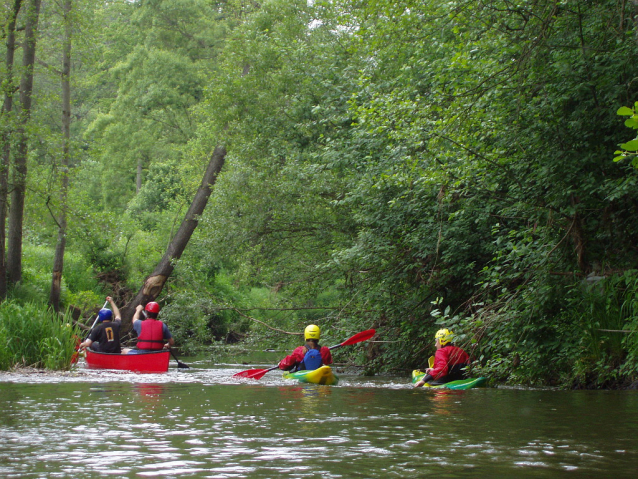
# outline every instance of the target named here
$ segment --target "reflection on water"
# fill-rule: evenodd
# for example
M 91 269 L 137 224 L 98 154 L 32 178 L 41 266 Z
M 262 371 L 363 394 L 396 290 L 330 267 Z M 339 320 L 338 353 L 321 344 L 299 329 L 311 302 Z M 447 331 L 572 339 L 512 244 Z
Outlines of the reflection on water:
M 141 375 L 83 370 L 66 375 L 0 375 L 0 477 L 74 478 L 103 476 L 116 477 L 274 478 L 285 477 L 365 478 L 410 477 L 522 477 L 635 478 L 638 461 L 638 395 L 634 392 L 548 391 L 505 389 L 457 391 L 412 389 L 408 378 L 367 378 L 342 376 L 339 387 L 298 384 L 282 379 L 280 372 L 270 373 L 260 381 L 232 379 L 233 369 L 195 367 L 190 370 L 173 369 L 165 375 Z

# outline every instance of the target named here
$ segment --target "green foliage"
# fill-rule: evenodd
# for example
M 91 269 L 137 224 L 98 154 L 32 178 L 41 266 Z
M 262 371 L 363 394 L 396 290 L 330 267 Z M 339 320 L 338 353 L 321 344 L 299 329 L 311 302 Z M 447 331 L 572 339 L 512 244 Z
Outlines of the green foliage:
M 637 337 L 636 302 L 638 291 L 638 271 L 629 270 L 620 275 L 612 276 L 584 287 L 569 313 L 575 315 L 572 322 L 575 326 L 573 333 L 580 337 L 580 353 L 574 367 L 577 380 L 580 384 L 602 386 L 620 382 L 638 373 L 638 358 L 636 354 Z
M 617 150 L 614 154 L 619 155 L 614 158 L 614 162 L 618 162 L 629 158 L 633 167 L 638 168 L 638 138 L 636 138 L 620 145 L 621 150 Z M 638 102 L 636 102 L 633 108 L 624 107 L 620 107 L 617 112 L 618 115 L 630 117 L 625 120 L 625 126 L 634 130 L 638 129 L 638 114 L 636 114 L 636 108 L 638 108 Z
M 240 303 L 242 298 L 235 289 L 230 285 L 227 277 L 220 273 L 208 278 L 199 277 L 206 285 L 200 284 L 198 288 L 182 290 L 174 290 L 170 296 L 170 302 L 162 308 L 161 319 L 166 322 L 179 346 L 188 353 L 198 348 L 219 341 L 234 343 L 248 331 L 248 321 L 232 309 L 232 305 Z M 178 280 L 183 278 L 184 274 L 193 274 L 182 270 L 178 274 Z
M 635 195 L 638 178 L 620 160 L 636 162 L 637 140 L 628 141 L 616 114 L 626 117 L 625 126 L 638 130 L 635 108 L 622 107 L 638 99 L 637 43 L 631 3 L 535 0 L 446 2 L 402 0 L 309 2 L 302 0 L 230 1 L 166 0 L 141 2 L 81 2 L 77 20 L 86 41 L 79 44 L 75 75 L 72 185 L 69 196 L 68 266 L 63 283 L 65 302 L 89 306 L 101 294 L 95 275 L 138 287 L 164 253 L 215 145 L 224 144 L 229 154 L 195 234 L 166 287 L 164 314 L 179 342 L 187 347 L 243 337 L 249 328 L 267 344 L 296 343 L 236 312 L 245 308 L 254 319 L 294 332 L 310 321 L 320 323 L 328 339 L 342 340 L 355 332 L 375 326 L 386 343 L 351 348 L 371 373 L 390 368 L 419 366 L 432 349 L 431 334 L 442 325 L 452 327 L 475 358 L 477 371 L 510 382 L 608 385 L 636 377 L 637 334 L 604 332 L 600 329 L 636 329 L 635 299 L 631 295 L 638 226 Z M 56 211 L 57 97 L 55 73 L 38 70 L 37 140 L 32 142 L 26 236 L 31 246 L 25 252 L 25 281 L 13 291 L 22 300 L 46 296 L 55 228 L 48 210 Z M 43 62 L 55 58 L 57 19 L 46 25 Z M 583 279 L 594 275 L 608 278 L 593 288 L 584 288 Z M 615 149 L 617 163 L 608 161 Z
M 50 311 L 45 305 L 34 303 L 28 303 L 21 305 L 14 301 L 5 301 L 0 306 L 0 369 L 6 370 L 13 367 L 23 366 L 34 367 L 43 367 L 49 369 L 69 369 L 76 344 L 76 338 L 79 333 L 71 324 L 69 313 L 60 316 Z

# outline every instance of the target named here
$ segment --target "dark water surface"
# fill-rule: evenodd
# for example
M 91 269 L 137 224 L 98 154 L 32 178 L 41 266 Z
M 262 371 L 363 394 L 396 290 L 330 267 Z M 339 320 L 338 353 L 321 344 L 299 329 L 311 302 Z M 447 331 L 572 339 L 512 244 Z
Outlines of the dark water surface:
M 172 369 L 164 375 L 140 375 L 114 372 L 79 370 L 66 375 L 0 373 L 0 477 L 16 478 L 153 477 L 197 478 L 401 478 L 406 477 L 467 478 L 509 477 L 536 478 L 638 478 L 638 393 L 634 391 L 566 391 L 493 388 L 464 391 L 413 390 L 407 378 L 389 377 L 366 378 L 342 375 L 339 386 L 300 385 L 284 379 L 275 370 L 259 381 L 230 378 L 243 367 L 200 364 L 188 370 Z

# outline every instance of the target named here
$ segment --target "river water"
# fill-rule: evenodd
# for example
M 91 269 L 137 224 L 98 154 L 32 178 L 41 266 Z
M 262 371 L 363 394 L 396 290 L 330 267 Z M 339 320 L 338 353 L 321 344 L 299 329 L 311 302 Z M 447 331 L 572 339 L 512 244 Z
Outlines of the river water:
M 338 386 L 301 385 L 283 378 L 276 370 L 258 381 L 232 378 L 233 373 L 260 365 L 213 364 L 205 360 L 189 362 L 191 369 L 171 368 L 167 374 L 147 375 L 80 369 L 64 374 L 0 373 L 0 478 L 34 478 L 134 477 L 145 478 L 489 478 L 638 478 L 638 391 L 575 391 L 486 388 L 458 391 L 413 389 L 407 377 L 365 377 L 343 374 Z

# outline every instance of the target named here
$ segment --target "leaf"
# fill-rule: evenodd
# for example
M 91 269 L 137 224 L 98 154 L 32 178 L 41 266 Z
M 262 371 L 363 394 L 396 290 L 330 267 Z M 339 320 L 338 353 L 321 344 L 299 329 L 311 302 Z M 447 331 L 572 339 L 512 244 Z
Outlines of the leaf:
M 638 139 L 635 139 L 620 145 L 621 147 L 622 148 L 628 151 L 638 151 Z
M 634 113 L 633 110 L 627 107 L 623 106 L 624 107 L 619 108 L 617 112 L 617 115 L 626 116 L 633 116 Z

